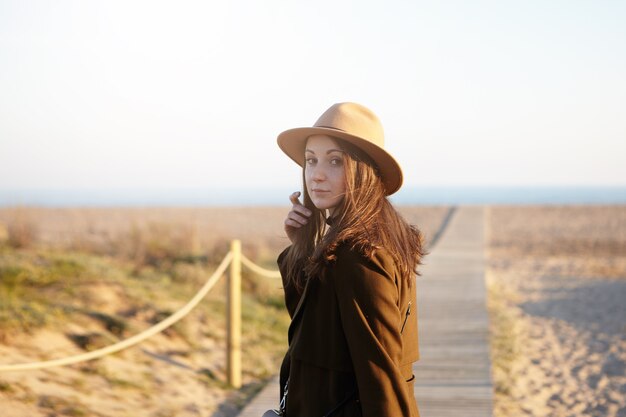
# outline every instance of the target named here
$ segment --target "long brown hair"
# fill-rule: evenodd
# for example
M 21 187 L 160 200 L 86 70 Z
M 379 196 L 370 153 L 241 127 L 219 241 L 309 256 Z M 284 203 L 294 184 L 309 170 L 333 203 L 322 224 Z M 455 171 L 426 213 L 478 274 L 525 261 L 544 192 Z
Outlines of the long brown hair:
M 377 248 L 386 248 L 398 266 L 403 279 L 408 279 L 410 286 L 414 274 L 421 275 L 417 269 L 422 257 L 427 254 L 423 246 L 423 236 L 415 226 L 408 224 L 387 199 L 384 186 L 374 163 L 369 156 L 356 147 L 342 140 L 332 138 L 344 152 L 343 157 L 346 186 L 346 193 L 332 219 L 326 219 L 325 212 L 316 208 L 308 193 L 303 169 L 303 203 L 312 213 L 307 223 L 297 230 L 293 243 L 286 255 L 287 282 L 301 291 L 308 277 L 324 277 L 326 269 L 336 258 L 335 251 L 340 244 L 344 243 L 357 250 L 365 257 L 371 258 Z M 327 221 L 331 221 L 332 227 L 328 227 Z

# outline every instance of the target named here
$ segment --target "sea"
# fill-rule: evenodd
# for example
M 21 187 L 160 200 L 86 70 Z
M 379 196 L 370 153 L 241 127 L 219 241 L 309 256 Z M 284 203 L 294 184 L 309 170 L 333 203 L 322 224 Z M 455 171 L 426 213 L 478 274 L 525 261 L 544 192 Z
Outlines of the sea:
M 181 188 L 119 188 L 95 189 L 0 189 L 0 207 L 25 206 L 66 207 L 75 207 L 180 206 L 190 207 L 201 206 L 289 206 L 288 196 L 295 190 L 287 187 L 259 188 Z M 403 205 L 617 205 L 626 204 L 626 185 L 622 186 L 427 186 L 406 186 L 389 198 L 394 204 Z

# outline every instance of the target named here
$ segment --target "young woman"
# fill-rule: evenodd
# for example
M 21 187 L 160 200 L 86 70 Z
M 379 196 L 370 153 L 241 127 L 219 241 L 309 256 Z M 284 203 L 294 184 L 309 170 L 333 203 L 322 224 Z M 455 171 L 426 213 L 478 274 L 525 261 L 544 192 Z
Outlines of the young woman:
M 329 416 L 414 417 L 419 415 L 414 396 L 412 365 L 418 358 L 415 276 L 424 252 L 420 231 L 405 222 L 386 198 L 402 185 L 402 171 L 394 158 L 384 150 L 382 124 L 369 109 L 354 103 L 338 103 L 329 108 L 312 127 L 287 130 L 278 136 L 278 146 L 303 169 L 303 202 L 298 191 L 289 197 L 293 205 L 285 221 L 285 231 L 292 244 L 279 255 L 278 262 L 283 280 L 286 305 L 292 319 L 288 334 L 289 345 L 280 372 L 283 413 L 289 417 Z

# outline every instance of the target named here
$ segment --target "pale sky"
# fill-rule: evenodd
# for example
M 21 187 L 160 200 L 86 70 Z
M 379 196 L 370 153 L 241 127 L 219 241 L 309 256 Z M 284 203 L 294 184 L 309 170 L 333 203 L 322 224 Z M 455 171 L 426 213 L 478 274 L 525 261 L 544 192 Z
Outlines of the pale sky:
M 291 127 L 310 126 L 333 102 L 358 101 L 376 112 L 384 124 L 387 147 L 404 168 L 405 184 L 415 186 L 460 185 L 626 185 L 626 1 L 547 1 L 292 1 L 0 1 L 0 188 L 219 187 L 261 187 L 299 184 L 299 170 L 276 146 L 276 134 Z

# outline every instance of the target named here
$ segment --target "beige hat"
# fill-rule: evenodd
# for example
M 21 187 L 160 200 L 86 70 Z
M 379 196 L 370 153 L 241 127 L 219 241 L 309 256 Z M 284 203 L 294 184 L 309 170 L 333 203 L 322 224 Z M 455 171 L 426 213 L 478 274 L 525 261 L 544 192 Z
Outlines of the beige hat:
M 401 187 L 403 179 L 402 171 L 399 164 L 389 153 L 384 150 L 384 135 L 381 122 L 371 110 L 359 104 L 347 102 L 334 104 L 317 120 L 313 127 L 307 127 L 290 129 L 280 133 L 277 140 L 280 149 L 302 167 L 304 164 L 304 150 L 307 138 L 313 135 L 322 134 L 341 139 L 357 147 L 367 154 L 376 163 L 386 189 L 386 195 L 391 195 Z

